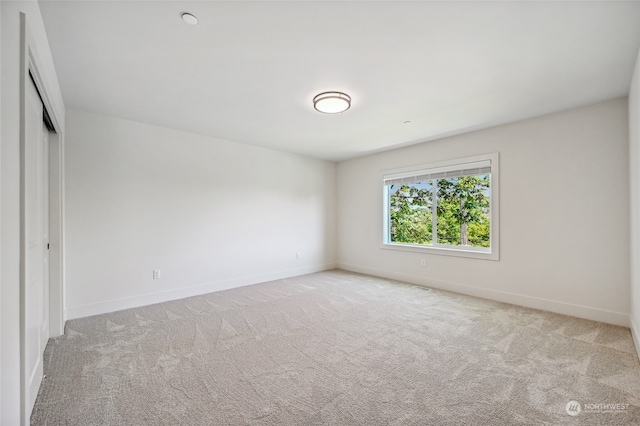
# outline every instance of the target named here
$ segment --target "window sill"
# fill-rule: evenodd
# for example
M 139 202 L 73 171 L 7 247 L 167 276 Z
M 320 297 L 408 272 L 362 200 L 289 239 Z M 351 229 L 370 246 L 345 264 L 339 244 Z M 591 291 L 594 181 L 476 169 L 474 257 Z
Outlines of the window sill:
M 499 261 L 499 254 L 497 250 L 491 251 L 490 249 L 476 248 L 470 248 L 466 249 L 449 247 L 436 247 L 417 245 L 390 243 L 382 243 L 380 248 L 390 250 L 414 252 L 426 254 L 450 256 Z

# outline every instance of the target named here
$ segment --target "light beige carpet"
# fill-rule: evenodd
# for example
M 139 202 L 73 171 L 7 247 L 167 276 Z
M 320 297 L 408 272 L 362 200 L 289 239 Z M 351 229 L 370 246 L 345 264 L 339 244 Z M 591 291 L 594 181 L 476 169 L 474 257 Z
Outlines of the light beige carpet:
M 66 335 L 50 341 L 45 353 L 45 377 L 30 421 L 36 425 L 385 425 L 640 424 L 640 368 L 628 329 L 340 271 L 330 271 L 67 322 Z M 582 410 L 576 417 L 566 413 L 567 402 L 577 400 Z

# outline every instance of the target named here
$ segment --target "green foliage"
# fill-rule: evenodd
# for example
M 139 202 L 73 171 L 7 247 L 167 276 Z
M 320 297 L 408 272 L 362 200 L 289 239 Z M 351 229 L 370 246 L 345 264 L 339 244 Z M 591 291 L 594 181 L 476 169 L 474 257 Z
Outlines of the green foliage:
M 432 185 L 436 185 L 437 199 L 437 243 L 449 245 L 466 245 L 478 247 L 490 247 L 489 192 L 489 176 L 468 176 L 431 181 L 431 185 L 424 183 L 416 185 L 403 184 L 398 190 L 391 185 L 390 208 L 390 218 L 391 242 L 432 245 L 432 212 L 431 208 L 433 200 Z
M 454 245 L 469 245 L 485 247 L 489 246 L 488 218 L 489 200 L 487 193 L 489 186 L 489 175 L 482 176 L 467 176 L 438 180 L 437 187 L 438 242 L 442 237 L 443 243 Z M 475 235 L 477 245 L 469 239 L 469 225 L 480 225 L 484 220 L 486 224 L 486 235 Z M 440 225 L 442 217 L 443 228 L 441 233 Z M 475 233 L 481 229 L 474 229 Z
M 477 247 L 490 247 L 490 222 L 487 215 L 481 217 L 479 221 L 470 223 L 468 225 L 468 230 L 467 228 L 469 245 Z
M 456 203 L 442 199 L 438 199 L 437 218 L 437 229 L 438 231 L 437 240 L 439 244 L 456 245 L 460 245 L 460 226 L 455 214 L 456 212 Z
M 432 198 L 432 194 L 430 190 L 418 188 L 404 184 L 391 195 L 390 200 L 390 210 L 391 222 L 390 226 L 391 236 L 391 241 L 396 242 L 419 244 L 431 244 L 432 236 L 431 206 Z

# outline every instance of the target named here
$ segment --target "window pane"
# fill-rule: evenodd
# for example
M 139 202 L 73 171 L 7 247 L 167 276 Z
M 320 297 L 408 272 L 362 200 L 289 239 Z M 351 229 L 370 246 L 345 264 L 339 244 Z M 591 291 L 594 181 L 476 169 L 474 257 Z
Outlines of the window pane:
M 389 226 L 390 234 L 389 238 L 390 242 L 416 244 L 432 245 L 432 181 L 425 181 L 408 184 L 396 184 L 388 186 L 390 221 Z
M 490 174 L 476 175 L 437 180 L 437 240 L 438 244 L 461 246 L 490 247 Z

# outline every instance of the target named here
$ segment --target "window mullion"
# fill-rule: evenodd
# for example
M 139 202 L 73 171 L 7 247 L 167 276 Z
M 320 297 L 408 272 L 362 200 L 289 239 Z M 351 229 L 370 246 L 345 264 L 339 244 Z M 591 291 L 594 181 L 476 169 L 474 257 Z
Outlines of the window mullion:
M 437 186 L 438 180 L 431 180 L 432 186 L 432 245 L 435 246 L 437 245 L 437 190 Z

